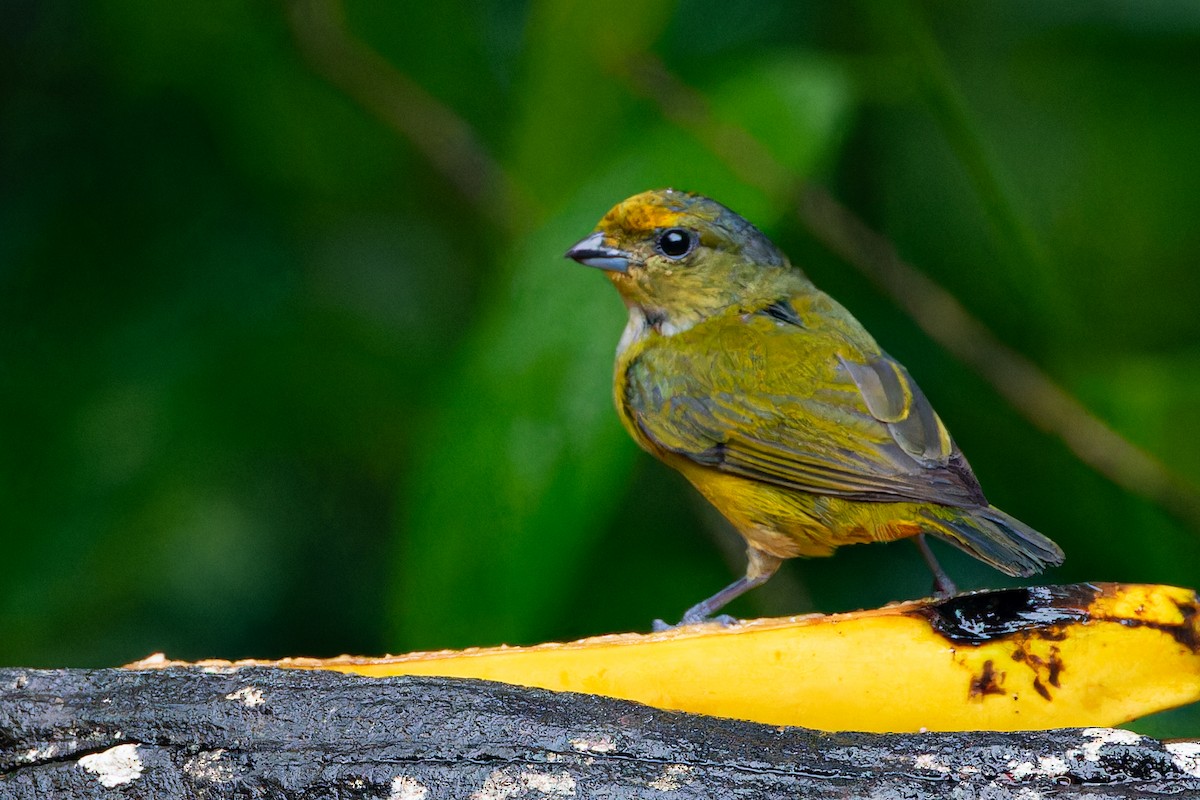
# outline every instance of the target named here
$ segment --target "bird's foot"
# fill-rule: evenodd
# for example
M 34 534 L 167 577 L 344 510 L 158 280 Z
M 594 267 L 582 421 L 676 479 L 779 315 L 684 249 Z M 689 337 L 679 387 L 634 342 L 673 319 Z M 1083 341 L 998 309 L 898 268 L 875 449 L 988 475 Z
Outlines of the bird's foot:
M 932 573 L 933 579 L 932 598 L 937 599 L 944 599 L 958 594 L 958 587 L 942 568 L 931 550 L 926 540 L 925 534 L 917 534 L 913 541 L 918 548 Z
M 932 597 L 939 600 L 946 599 L 956 595 L 960 592 L 955 583 L 943 575 L 942 579 L 935 578 L 932 585 Z
M 656 633 L 691 625 L 716 623 L 724 627 L 728 627 L 738 624 L 739 620 L 727 614 L 712 616 L 691 615 L 687 612 L 679 623 L 672 625 L 659 618 L 652 621 L 652 630 Z

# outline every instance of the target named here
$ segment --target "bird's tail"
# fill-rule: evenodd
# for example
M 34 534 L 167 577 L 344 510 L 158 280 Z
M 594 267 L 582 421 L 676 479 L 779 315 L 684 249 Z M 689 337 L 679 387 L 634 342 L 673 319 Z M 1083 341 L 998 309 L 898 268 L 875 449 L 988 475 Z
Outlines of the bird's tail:
M 1008 575 L 1024 577 L 1037 573 L 1049 566 L 1057 566 L 1063 562 L 1064 554 L 1057 544 L 1022 522 L 992 506 L 968 510 L 960 508 L 940 507 L 927 509 L 924 514 L 929 525 L 928 532 L 937 535 Z

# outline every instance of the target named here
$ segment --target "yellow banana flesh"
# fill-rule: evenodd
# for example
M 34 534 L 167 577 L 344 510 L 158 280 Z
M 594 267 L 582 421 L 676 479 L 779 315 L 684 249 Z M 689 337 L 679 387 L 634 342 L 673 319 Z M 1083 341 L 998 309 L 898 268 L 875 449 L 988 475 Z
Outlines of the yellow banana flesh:
M 1195 591 L 1167 586 L 1101 583 L 978 592 L 946 599 L 899 603 L 878 609 L 841 614 L 745 621 L 730 627 L 706 624 L 649 634 L 622 634 L 528 647 L 479 648 L 372 658 L 290 659 L 273 662 L 246 661 L 235 664 L 333 670 L 372 676 L 418 675 L 475 678 L 554 690 L 581 692 L 637 701 L 660 708 L 817 729 L 885 732 L 979 730 L 1014 730 L 1115 725 L 1160 710 L 1200 700 L 1200 608 Z M 143 668 L 170 664 L 159 656 L 129 666 Z

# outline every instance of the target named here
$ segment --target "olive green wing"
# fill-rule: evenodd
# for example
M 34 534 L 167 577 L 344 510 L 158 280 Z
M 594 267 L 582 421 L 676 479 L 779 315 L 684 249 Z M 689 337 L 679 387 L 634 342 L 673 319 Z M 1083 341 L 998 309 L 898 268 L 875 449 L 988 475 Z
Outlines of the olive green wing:
M 644 349 L 627 365 L 622 401 L 628 416 L 653 445 L 716 469 L 806 492 L 873 501 L 916 501 L 958 506 L 987 505 L 977 480 L 926 397 L 902 365 L 881 352 L 866 353 L 846 339 L 766 318 L 759 318 L 725 330 L 702 331 L 677 342 Z

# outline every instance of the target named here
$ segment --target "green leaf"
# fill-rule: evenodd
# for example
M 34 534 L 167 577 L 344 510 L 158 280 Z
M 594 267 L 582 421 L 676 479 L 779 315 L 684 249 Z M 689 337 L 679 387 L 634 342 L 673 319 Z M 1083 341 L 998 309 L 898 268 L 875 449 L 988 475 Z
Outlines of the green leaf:
M 706 93 L 718 117 L 741 126 L 773 155 L 782 166 L 799 175 L 808 175 L 831 153 L 832 145 L 838 142 L 849 123 L 851 86 L 848 76 L 830 60 L 807 53 L 782 51 L 759 57 L 714 86 Z

